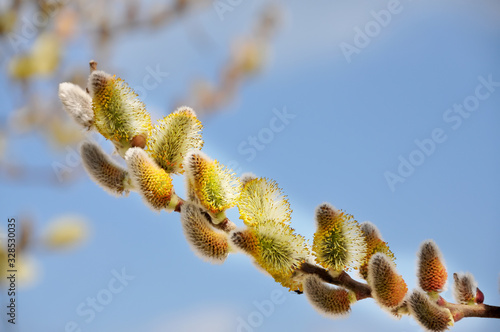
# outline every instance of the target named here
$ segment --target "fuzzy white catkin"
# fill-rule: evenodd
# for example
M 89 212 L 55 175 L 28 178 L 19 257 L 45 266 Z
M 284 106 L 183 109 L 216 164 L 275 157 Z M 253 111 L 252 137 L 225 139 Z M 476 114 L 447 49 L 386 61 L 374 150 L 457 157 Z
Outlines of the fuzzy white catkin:
M 420 290 L 414 290 L 407 300 L 408 304 L 408 308 L 411 314 L 426 330 L 436 332 L 445 331 L 448 327 L 453 325 L 453 318 L 449 310 L 438 305 L 430 300 L 427 294 Z
M 127 188 L 128 173 L 125 169 L 114 162 L 111 159 L 97 144 L 86 142 L 82 144 L 81 151 L 82 162 L 84 167 L 92 179 L 112 195 L 118 196 L 124 193 L 128 194 L 129 185 Z
M 311 304 L 319 313 L 332 318 L 337 318 L 349 315 L 351 301 L 354 300 L 347 290 L 337 287 L 328 285 L 315 275 L 308 275 L 303 284 L 304 288 L 304 292 L 308 300 Z
M 464 273 L 456 273 L 453 275 L 454 279 L 453 288 L 453 294 L 455 299 L 458 303 L 465 304 L 469 304 L 475 300 L 475 296 L 477 288 L 477 283 L 474 277 L 471 273 L 468 272 Z
M 89 129 L 93 126 L 94 120 L 94 113 L 92 109 L 92 99 L 88 93 L 78 86 L 72 83 L 64 82 L 59 85 L 59 97 L 65 110 L 74 120 L 77 123 L 84 128 Z
M 382 235 L 381 234 L 377 227 L 372 222 L 368 221 L 363 221 L 365 222 L 360 223 L 360 228 L 363 233 L 366 236 L 364 237 L 372 236 L 379 239 L 383 241 Z
M 185 202 L 182 207 L 181 212 L 181 221 L 186 239 L 193 251 L 203 260 L 216 264 L 222 264 L 228 256 L 229 251 L 229 247 L 227 234 L 212 227 L 197 205 L 189 202 Z

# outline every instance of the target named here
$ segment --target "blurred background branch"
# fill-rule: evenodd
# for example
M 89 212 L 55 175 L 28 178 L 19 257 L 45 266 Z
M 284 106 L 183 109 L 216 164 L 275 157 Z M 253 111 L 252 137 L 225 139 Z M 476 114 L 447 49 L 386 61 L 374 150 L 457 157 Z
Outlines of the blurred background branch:
M 86 87 L 87 68 L 86 63 L 76 66 L 68 65 L 69 59 L 78 48 L 75 44 L 86 38 L 92 47 L 90 52 L 103 66 L 112 67 L 113 48 L 122 38 L 140 31 L 155 31 L 169 29 L 172 23 L 200 11 L 212 10 L 211 1 L 197 0 L 178 0 L 166 2 L 151 2 L 134 0 L 122 1 L 27 1 L 15 0 L 0 8 L 0 55 L 1 65 L 8 70 L 2 72 L 2 79 L 8 82 L 10 100 L 4 103 L 4 107 L 11 108 L 0 117 L 0 173 L 2 180 L 15 181 L 24 185 L 60 185 L 77 178 L 81 175 L 81 171 L 56 174 L 53 165 L 32 165 L 16 158 L 15 151 L 8 150 L 11 140 L 28 135 L 37 135 L 44 140 L 58 153 L 71 153 L 83 138 L 83 134 L 63 112 L 53 87 L 59 82 L 67 80 Z M 262 9 L 260 16 L 256 17 L 254 25 L 245 37 L 238 37 L 227 50 L 226 62 L 213 65 L 219 67 L 220 76 L 217 82 L 195 77 L 183 96 L 179 96 L 165 112 L 167 113 L 179 104 L 188 104 L 196 109 L 199 114 L 209 114 L 217 111 L 232 101 L 244 81 L 262 70 L 265 63 L 266 55 L 279 18 L 279 8 L 272 4 Z M 199 43 L 199 39 L 193 38 L 192 43 Z

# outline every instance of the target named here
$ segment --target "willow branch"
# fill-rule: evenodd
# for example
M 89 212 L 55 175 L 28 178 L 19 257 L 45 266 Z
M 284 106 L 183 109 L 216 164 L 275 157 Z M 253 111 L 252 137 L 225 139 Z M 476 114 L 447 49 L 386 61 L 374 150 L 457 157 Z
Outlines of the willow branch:
M 372 298 L 372 293 L 371 288 L 368 284 L 354 280 L 347 272 L 343 271 L 337 276 L 332 275 L 324 268 L 311 263 L 305 262 L 294 272 L 295 276 L 300 274 L 317 275 L 323 282 L 342 287 L 354 292 L 358 301 L 368 298 Z M 440 297 L 437 304 L 450 310 L 455 322 L 467 317 L 490 318 L 500 318 L 500 307 L 483 304 L 467 305 L 451 303 L 446 301 Z M 217 224 L 213 223 L 213 219 L 207 211 L 200 207 L 201 212 L 214 228 L 221 230 L 228 233 L 237 227 L 230 219 L 226 218 L 221 222 Z M 181 213 L 185 200 L 179 197 L 179 202 L 174 211 Z M 397 310 L 400 314 L 408 310 Z M 407 306 L 405 302 L 399 309 Z
M 500 319 L 500 307 L 483 304 L 475 304 L 471 305 L 450 303 L 445 301 L 445 302 L 442 306 L 450 310 L 454 318 L 455 322 L 465 317 L 495 318 Z
M 339 286 L 341 286 L 354 292 L 356 295 L 357 300 L 360 300 L 371 297 L 371 288 L 367 284 L 359 282 L 355 280 L 347 273 L 343 271 L 336 277 L 333 276 L 325 269 L 316 265 L 308 263 L 303 263 L 299 269 L 299 271 L 308 274 L 312 274 L 316 275 L 324 281 L 324 282 Z
M 228 233 L 233 230 L 236 229 L 236 226 L 230 219 L 226 218 L 221 222 L 217 224 L 214 223 L 209 213 L 204 210 L 200 208 L 200 209 L 204 216 L 210 223 L 214 228 L 221 230 L 227 233 Z M 174 211 L 180 213 L 185 200 L 179 197 L 179 202 L 175 208 Z

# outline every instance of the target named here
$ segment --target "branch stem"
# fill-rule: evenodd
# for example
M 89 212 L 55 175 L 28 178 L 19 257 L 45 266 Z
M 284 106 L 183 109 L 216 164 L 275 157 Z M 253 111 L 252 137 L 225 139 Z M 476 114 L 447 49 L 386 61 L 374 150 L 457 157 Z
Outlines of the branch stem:
M 457 304 L 446 302 L 443 306 L 450 310 L 454 318 L 455 322 L 465 317 L 495 318 L 500 319 L 500 307 L 483 304 L 468 305 L 464 304 Z
M 303 263 L 300 268 L 300 271 L 309 274 L 314 274 L 321 278 L 322 280 L 326 282 L 334 285 L 341 286 L 354 292 L 356 295 L 357 300 L 360 300 L 371 297 L 371 288 L 366 284 L 355 280 L 347 273 L 343 271 L 336 277 L 332 276 L 327 270 L 319 266 L 308 263 Z

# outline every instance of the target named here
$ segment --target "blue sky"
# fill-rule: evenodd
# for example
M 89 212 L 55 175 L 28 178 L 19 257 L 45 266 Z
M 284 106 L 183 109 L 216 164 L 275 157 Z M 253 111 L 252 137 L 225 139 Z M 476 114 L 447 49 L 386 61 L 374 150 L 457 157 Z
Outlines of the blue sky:
M 500 6 L 494 1 L 401 1 L 389 23 L 347 60 L 339 46 L 343 43 L 355 45 L 356 26 L 362 30 L 376 22 L 371 11 L 387 10 L 389 1 L 319 2 L 315 5 L 293 1 L 283 3 L 283 24 L 277 30 L 264 71 L 245 83 L 235 101 L 211 117 L 202 117 L 206 153 L 224 163 L 231 163 L 239 174 L 247 171 L 276 180 L 289 198 L 293 211 L 292 226 L 310 240 L 314 231 L 314 207 L 325 201 L 354 215 L 359 222 L 369 220 L 376 224 L 396 256 L 398 269 L 411 289 L 416 287 L 415 271 L 416 253 L 422 240 L 434 239 L 444 254 L 450 278 L 453 272 L 472 271 L 488 304 L 499 305 L 499 241 L 500 157 L 498 149 L 500 141 L 500 86 L 479 88 L 485 97 L 469 112 L 452 114 L 454 106 L 473 101 L 482 78 L 500 83 Z M 136 194 L 117 199 L 102 190 L 85 175 L 69 186 L 54 188 L 3 183 L 0 187 L 3 218 L 29 213 L 36 218 L 38 231 L 53 218 L 70 211 L 86 217 L 92 234 L 85 246 L 63 254 L 32 253 L 43 272 L 36 286 L 24 289 L 19 297 L 19 331 L 65 331 L 66 324 L 72 320 L 84 331 L 237 331 L 242 322 L 263 317 L 252 331 L 333 331 L 347 329 L 354 331 L 420 331 L 415 321 L 406 317 L 397 322 L 368 299 L 353 305 L 350 317 L 336 321 L 320 316 L 302 296 L 291 294 L 256 269 L 246 255 L 233 255 L 220 267 L 198 260 L 184 240 L 178 214 L 151 212 Z M 163 32 L 140 31 L 115 42 L 111 60 L 99 60 L 102 69 L 117 74 L 133 86 L 140 86 L 147 67 L 158 66 L 170 74 L 156 89 L 149 91 L 144 101 L 156 120 L 172 111 L 174 99 L 188 91 L 190 80 L 200 75 L 215 80 L 235 38 L 251 30 L 254 20 L 265 1 L 242 2 L 221 20 L 212 6 L 172 25 Z M 65 153 L 55 154 L 39 136 L 33 135 L 17 139 L 9 149 L 29 163 L 50 165 L 54 161 L 64 162 Z M 96 297 L 123 268 L 132 278 L 88 324 L 75 310 L 89 297 Z M 86 67 L 93 54 L 84 35 L 72 44 L 65 65 Z M 494 331 L 500 329 L 499 321 L 473 318 L 460 321 L 451 331 Z M 252 136 L 266 138 L 252 160 L 238 148 Z M 284 127 L 267 140 L 271 119 L 286 110 L 290 117 Z M 256 303 L 267 303 L 277 296 L 280 300 L 268 316 L 258 314 Z M 436 130 L 441 133 L 426 154 L 415 141 L 429 142 Z M 401 160 L 414 161 L 413 169 L 399 174 Z M 386 178 L 388 171 L 404 179 L 391 187 Z M 200 46 L 195 39 L 193 30 L 202 34 L 207 43 Z M 178 178 L 176 191 L 183 192 L 182 178 Z M 7 105 L 13 106 L 5 92 L 0 92 Z M 57 94 L 56 84 L 47 92 Z M 453 300 L 449 289 L 443 297 Z M 237 210 L 229 213 L 237 221 Z

